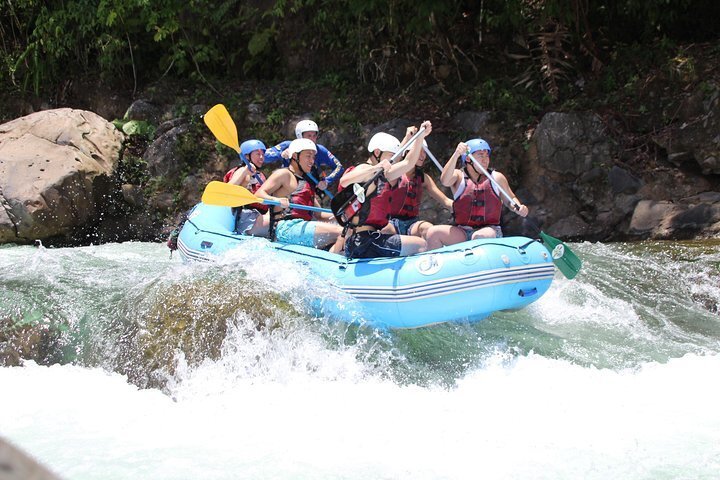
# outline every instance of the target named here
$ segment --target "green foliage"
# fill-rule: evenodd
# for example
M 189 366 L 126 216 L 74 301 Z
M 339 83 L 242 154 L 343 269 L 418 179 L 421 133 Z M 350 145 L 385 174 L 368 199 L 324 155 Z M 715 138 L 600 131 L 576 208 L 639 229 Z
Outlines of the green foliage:
M 490 110 L 499 111 L 521 115 L 533 115 L 539 112 L 541 109 L 542 100 L 534 99 L 526 93 L 520 92 L 517 86 L 508 82 L 502 83 L 494 79 L 487 79 L 472 90 L 471 103 L 474 108 L 481 110 Z
M 130 184 L 142 186 L 146 184 L 150 178 L 150 177 L 145 160 L 140 157 L 128 154 L 124 154 L 118 165 L 117 173 L 120 182 L 124 184 Z
M 151 138 L 153 137 L 155 131 L 155 127 L 151 124 L 145 121 L 131 120 L 123 124 L 122 131 L 127 135 L 142 135 Z
M 719 2 L 708 0 L 621 0 L 613 3 L 596 0 L 485 0 L 481 3 L 458 0 L 277 0 L 273 2 L 248 2 L 241 0 L 47 0 L 15 0 L 4 2 L 0 12 L 0 86 L 47 95 L 68 79 L 97 74 L 101 80 L 132 80 L 135 85 L 168 75 L 207 83 L 211 76 L 246 76 L 269 79 L 287 75 L 288 63 L 301 72 L 340 72 L 369 83 L 388 84 L 438 83 L 444 85 L 481 79 L 485 59 L 511 54 L 516 40 L 524 46 L 514 59 L 525 73 L 522 84 L 532 89 L 539 87 L 556 99 L 581 67 L 598 74 L 607 61 L 605 45 L 636 42 L 665 48 L 678 40 L 718 38 L 714 21 L 720 13 Z M 671 66 L 680 76 L 693 75 L 689 64 L 680 62 Z

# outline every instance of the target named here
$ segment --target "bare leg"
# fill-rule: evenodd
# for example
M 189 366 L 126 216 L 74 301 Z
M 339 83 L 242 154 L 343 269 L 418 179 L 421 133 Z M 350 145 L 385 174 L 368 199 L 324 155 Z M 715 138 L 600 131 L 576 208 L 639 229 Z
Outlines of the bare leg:
M 408 233 L 413 236 L 421 237 L 422 238 L 427 239 L 427 233 L 430 228 L 434 226 L 431 222 L 423 221 L 421 220 L 414 223 Z
M 335 243 L 342 232 L 342 227 L 338 225 L 324 222 L 316 222 L 314 237 L 314 244 L 316 248 L 324 248 Z
M 412 236 L 406 235 L 401 235 L 401 256 L 406 256 L 414 254 L 423 252 L 427 250 L 427 242 L 423 239 L 419 237 Z
M 393 224 L 389 222 L 381 231 L 381 233 L 386 234 L 390 234 L 392 235 L 398 233 L 395 228 Z
M 438 225 L 430 228 L 427 233 L 427 250 L 433 250 L 444 246 L 451 245 L 466 241 L 467 237 L 464 230 L 458 227 L 449 225 Z
M 247 233 L 254 236 L 260 236 L 267 237 L 269 229 L 269 213 L 267 213 L 257 217 L 253 226 Z
M 338 235 L 337 239 L 329 251 L 330 253 L 334 253 L 342 255 L 344 255 L 345 239 L 345 237 L 341 235 Z
M 484 227 L 475 231 L 472 235 L 471 239 L 486 238 L 496 238 L 497 235 L 494 229 L 490 227 Z

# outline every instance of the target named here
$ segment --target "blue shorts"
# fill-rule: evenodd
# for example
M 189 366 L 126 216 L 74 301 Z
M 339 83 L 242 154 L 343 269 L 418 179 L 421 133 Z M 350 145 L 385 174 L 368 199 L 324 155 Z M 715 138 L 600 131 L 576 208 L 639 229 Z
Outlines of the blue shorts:
M 308 221 L 298 218 L 278 221 L 275 231 L 276 240 L 284 243 L 314 247 L 314 240 L 316 225 L 316 221 Z
M 416 217 L 412 218 L 405 219 L 397 218 L 390 218 L 388 223 L 391 223 L 395 229 L 396 233 L 402 235 L 410 235 L 410 231 L 412 227 L 415 223 L 422 222 Z
M 345 244 L 345 253 L 348 258 L 366 258 L 389 257 L 396 257 L 400 256 L 402 244 L 400 235 L 394 234 L 384 234 L 377 231 L 362 231 L 351 235 L 347 240 Z
M 483 228 L 489 227 L 494 229 L 496 234 L 496 238 L 503 238 L 502 228 L 498 225 L 488 225 L 484 227 L 475 227 L 477 228 L 461 225 L 455 225 L 465 231 L 467 241 L 471 240 L 474 232 Z
M 238 211 L 234 208 L 235 218 L 235 233 L 245 235 L 250 230 L 254 227 L 258 217 L 262 215 L 258 210 L 253 209 L 243 208 L 242 210 Z

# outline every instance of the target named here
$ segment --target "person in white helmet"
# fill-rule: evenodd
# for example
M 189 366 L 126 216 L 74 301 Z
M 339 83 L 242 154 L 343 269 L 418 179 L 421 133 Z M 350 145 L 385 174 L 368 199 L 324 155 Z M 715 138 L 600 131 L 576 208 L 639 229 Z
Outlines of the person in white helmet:
M 390 190 L 388 183 L 396 180 L 409 171 L 414 169 L 420 154 L 423 139 L 432 132 L 432 124 L 427 120 L 420 126 L 426 129 L 414 143 L 405 158 L 392 164 L 388 160 L 402 148 L 400 142 L 393 136 L 383 132 L 375 134 L 368 143 L 369 158 L 365 163 L 349 168 L 340 180 L 340 188 L 353 188 L 351 184 L 361 184 L 370 180 L 379 172 L 384 172 L 374 185 L 368 188 L 362 206 L 353 217 L 349 219 L 349 229 L 351 233 L 345 241 L 345 253 L 348 258 L 365 258 L 405 256 L 425 251 L 427 242 L 421 237 L 386 233 L 380 231 L 387 226 L 391 205 Z M 411 127 L 407 131 L 406 140 L 417 132 L 417 128 Z
M 295 131 L 296 139 L 306 138 L 312 140 L 317 145 L 317 153 L 315 159 L 315 167 L 324 166 L 333 169 L 324 179 L 320 179 L 317 168 L 309 173 L 313 179 L 318 180 L 317 187 L 322 191 L 327 190 L 329 185 L 333 183 L 340 178 L 344 170 L 340 161 L 325 147 L 317 143 L 319 131 L 318 125 L 310 119 L 301 120 L 296 124 Z M 265 163 L 281 162 L 286 168 L 289 164 L 289 157 L 286 151 L 292 141 L 286 140 L 275 146 L 266 150 L 265 155 Z
M 256 193 L 258 197 L 279 202 L 280 206 L 272 207 L 269 214 L 269 235 L 271 239 L 285 243 L 324 248 L 331 246 L 330 252 L 339 253 L 343 251 L 344 240 L 341 236 L 342 228 L 335 221 L 331 214 L 319 212 L 314 213 L 307 210 L 290 208 L 290 203 L 315 207 L 319 205 L 316 196 L 316 185 L 308 179 L 307 174 L 314 164 L 317 147 L 311 139 L 302 139 L 292 140 L 287 150 L 290 154 L 288 167 L 275 170 Z

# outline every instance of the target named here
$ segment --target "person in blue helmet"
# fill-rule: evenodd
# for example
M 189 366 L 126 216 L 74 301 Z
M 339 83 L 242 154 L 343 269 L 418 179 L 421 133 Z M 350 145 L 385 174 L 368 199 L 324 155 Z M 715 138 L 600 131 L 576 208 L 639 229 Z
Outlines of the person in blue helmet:
M 264 163 L 264 157 L 266 150 L 266 146 L 262 141 L 255 139 L 251 139 L 243 142 L 240 146 L 240 155 L 241 163 L 226 173 L 223 179 L 224 182 L 242 186 L 249 189 L 254 194 L 265 181 L 265 176 L 260 170 Z
M 313 179 L 318 180 L 316 185 L 320 191 L 326 191 L 329 185 L 333 183 L 340 178 L 344 170 L 343 166 L 337 158 L 323 145 L 317 144 L 317 140 L 319 131 L 318 125 L 312 120 L 306 119 L 298 122 L 295 128 L 296 139 L 307 138 L 316 143 L 317 151 L 313 171 L 309 172 Z M 290 160 L 287 150 L 292 141 L 288 140 L 266 150 L 265 157 L 265 163 L 281 162 L 284 167 L 289 166 Z M 323 179 L 319 178 L 317 166 L 326 166 L 333 170 Z
M 240 154 L 241 164 L 227 172 L 223 178 L 224 182 L 245 187 L 254 195 L 266 181 L 265 175 L 259 170 L 263 166 L 266 147 L 262 141 L 255 139 L 251 139 L 243 142 L 240 146 Z M 232 208 L 235 216 L 235 233 L 250 235 L 266 235 L 269 221 L 267 216 L 268 206 L 260 203 L 254 203 L 241 207 Z
M 489 169 L 491 147 L 484 139 L 478 138 L 464 142 L 460 142 L 443 169 L 440 180 L 443 185 L 451 188 L 454 200 L 452 206 L 454 225 L 437 225 L 430 228 L 427 234 L 428 250 L 473 239 L 502 237 L 502 230 L 500 224 L 503 201 L 509 204 L 502 196 L 495 183 L 501 187 L 519 206 L 517 214 L 523 217 L 528 215 L 528 208 L 519 201 L 511 189 L 505 176 L 497 170 Z M 482 173 L 482 169 L 476 166 L 468 154 L 472 154 L 475 159 L 493 178 L 494 183 Z M 460 165 L 456 164 L 460 158 Z

